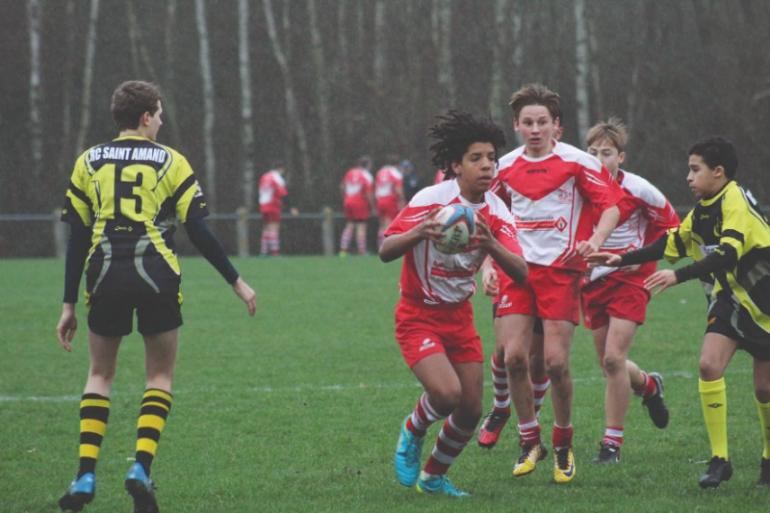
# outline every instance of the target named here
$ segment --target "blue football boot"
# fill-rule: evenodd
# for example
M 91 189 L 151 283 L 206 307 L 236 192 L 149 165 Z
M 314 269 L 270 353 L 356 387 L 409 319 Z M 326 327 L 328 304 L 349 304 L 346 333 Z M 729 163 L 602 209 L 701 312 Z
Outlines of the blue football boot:
M 147 475 L 143 467 L 140 463 L 136 462 L 131 467 L 125 480 L 125 487 L 127 491 L 132 497 L 134 501 L 134 513 L 158 513 L 159 511 L 155 497 L 155 486 L 153 482 Z
M 407 417 L 402 424 L 400 434 L 398 440 L 394 458 L 395 471 L 398 482 L 402 485 L 408 487 L 414 486 L 419 476 L 421 454 L 424 438 L 415 436 L 406 426 Z
M 95 493 L 95 475 L 91 471 L 73 480 L 65 494 L 58 501 L 59 507 L 64 511 L 69 511 L 78 512 L 82 510 L 84 506 L 93 500 Z
M 417 491 L 429 495 L 445 495 L 450 497 L 459 498 L 469 497 L 471 495 L 464 491 L 458 489 L 454 486 L 446 475 L 436 475 L 430 476 L 426 474 L 423 474 L 418 481 L 416 487 Z

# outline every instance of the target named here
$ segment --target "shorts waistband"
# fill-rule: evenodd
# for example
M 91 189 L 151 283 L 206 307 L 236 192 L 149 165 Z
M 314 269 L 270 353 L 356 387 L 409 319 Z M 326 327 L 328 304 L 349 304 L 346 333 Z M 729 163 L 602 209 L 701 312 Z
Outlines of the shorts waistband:
M 419 299 L 401 294 L 400 301 L 408 305 L 420 308 L 434 309 L 439 310 L 453 310 L 465 307 L 469 304 L 469 300 L 467 299 L 459 303 L 426 303 L 424 299 Z

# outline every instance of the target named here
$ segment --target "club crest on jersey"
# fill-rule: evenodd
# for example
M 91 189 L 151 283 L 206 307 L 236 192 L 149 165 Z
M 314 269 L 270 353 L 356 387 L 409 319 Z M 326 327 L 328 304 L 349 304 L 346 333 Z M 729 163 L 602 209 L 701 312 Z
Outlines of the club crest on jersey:
M 571 203 L 573 199 L 574 191 L 570 188 L 562 187 L 557 190 L 557 197 L 559 202 L 566 203 Z

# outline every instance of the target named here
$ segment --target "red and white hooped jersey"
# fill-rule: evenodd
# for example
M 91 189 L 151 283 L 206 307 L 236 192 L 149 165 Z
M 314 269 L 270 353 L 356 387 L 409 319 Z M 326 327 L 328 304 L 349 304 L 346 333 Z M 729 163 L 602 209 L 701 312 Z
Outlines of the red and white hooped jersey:
M 373 180 L 371 173 L 363 167 L 355 167 L 348 170 L 344 176 L 343 180 L 344 198 L 345 201 L 358 201 L 368 204 L 368 195 L 372 192 Z
M 517 234 L 527 262 L 566 269 L 584 270 L 585 261 L 577 255 L 576 246 L 579 241 L 589 239 L 593 232 L 592 209 L 583 207 L 587 204 L 602 211 L 617 204 L 624 195 L 610 174 L 595 157 L 573 146 L 557 141 L 552 152 L 544 157 L 532 158 L 525 155 L 523 146 L 509 153 L 500 159 L 498 166 L 499 171 L 492 189 L 509 205 L 516 222 Z
M 281 202 L 282 198 L 288 194 L 283 176 L 276 170 L 269 170 L 260 177 L 259 184 L 259 200 L 260 210 L 267 211 L 280 211 L 282 206 Z
M 395 166 L 384 166 L 377 171 L 375 178 L 375 183 L 374 188 L 376 200 L 399 200 L 398 187 L 402 185 L 403 181 L 402 173 Z
M 644 246 L 653 242 L 666 233 L 668 229 L 678 226 L 680 222 L 679 218 L 672 206 L 663 194 L 653 185 L 643 177 L 620 169 L 617 174 L 617 181 L 625 192 L 625 196 L 619 205 L 623 213 L 631 212 L 628 218 L 620 223 L 610 235 L 602 246 L 601 250 L 616 253 L 624 253 Z M 649 262 L 632 271 L 621 270 L 612 276 L 617 279 L 642 286 L 645 278 L 655 271 L 656 262 Z M 590 281 L 596 280 L 620 269 L 607 267 L 598 267 L 591 270 Z M 598 215 L 594 212 L 594 223 L 598 221 Z
M 462 303 L 473 295 L 476 289 L 475 275 L 487 254 L 479 248 L 453 255 L 440 253 L 431 241 L 423 240 L 404 255 L 400 284 L 402 296 L 426 306 L 449 306 Z M 493 235 L 502 245 L 515 254 L 522 254 L 517 238 L 514 220 L 503 201 L 490 191 L 485 194 L 483 203 L 474 204 L 461 197 L 457 180 L 453 179 L 420 190 L 398 215 L 385 232 L 386 237 L 390 235 L 404 233 L 420 223 L 433 211 L 445 205 L 460 203 L 470 207 L 487 222 Z

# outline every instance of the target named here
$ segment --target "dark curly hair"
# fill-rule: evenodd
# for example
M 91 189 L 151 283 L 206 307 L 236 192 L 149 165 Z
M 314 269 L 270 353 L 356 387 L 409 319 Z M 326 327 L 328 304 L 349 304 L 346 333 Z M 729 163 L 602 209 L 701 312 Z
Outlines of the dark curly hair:
M 432 164 L 445 171 L 445 179 L 452 179 L 455 175 L 450 164 L 462 161 L 463 156 L 471 145 L 477 142 L 484 142 L 492 144 L 497 154 L 506 143 L 504 131 L 488 117 L 481 118 L 459 110 L 451 110 L 445 114 L 436 117 L 436 122 L 428 131 L 428 136 L 435 141 L 428 147 L 432 154 Z

